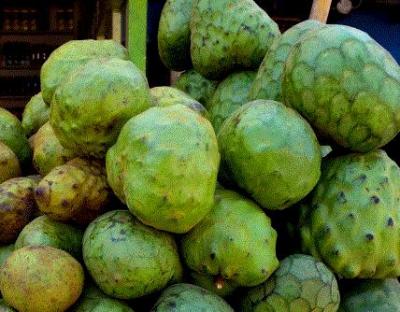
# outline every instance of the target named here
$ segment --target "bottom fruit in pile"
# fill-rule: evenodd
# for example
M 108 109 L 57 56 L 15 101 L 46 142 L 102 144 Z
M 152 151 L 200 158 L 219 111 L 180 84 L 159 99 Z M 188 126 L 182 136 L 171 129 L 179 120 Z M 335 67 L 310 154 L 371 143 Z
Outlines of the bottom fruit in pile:
M 83 268 L 74 258 L 64 251 L 48 246 L 29 246 L 17 250 L 10 255 L 4 264 L 0 272 L 0 288 L 6 303 L 20 312 L 53 312 L 64 311 L 74 303 L 79 297 L 83 289 L 84 277 Z
M 336 312 L 338 308 L 340 300 L 340 296 L 337 282 L 333 273 L 321 262 L 308 255 L 295 254 L 286 258 L 281 262 L 280 267 L 265 283 L 250 290 L 244 300 L 242 307 L 244 312 L 309 312 L 311 311 Z
M 237 286 L 248 287 L 255 286 L 265 281 L 276 269 L 279 263 L 275 253 L 277 233 L 271 226 L 271 221 L 257 204 L 232 191 L 217 189 L 215 196 L 215 203 L 213 208 L 207 216 L 187 234 L 182 239 L 182 254 L 188 267 L 195 272 L 203 274 L 203 286 L 207 286 L 204 279 L 208 277 L 210 284 L 214 281 L 215 286 L 210 289 L 222 290 L 227 282 L 229 289 Z
M 207 290 L 191 284 L 176 284 L 166 289 L 161 295 L 161 296 L 152 309 L 151 312 L 168 312 L 172 311 L 179 312 L 201 312 L 205 311 L 220 312 L 233 312 L 234 310 L 221 298 Z
M 400 311 L 400 284 L 398 280 L 394 279 L 387 279 L 383 280 L 369 280 L 355 281 L 350 284 L 348 288 L 342 291 L 342 298 L 339 312 L 395 312 Z
M 182 269 L 174 240 L 169 234 L 151 228 L 142 224 L 127 211 L 123 210 L 107 212 L 92 222 L 86 230 L 83 240 L 83 256 L 86 267 L 95 281 L 102 291 L 111 296 L 122 299 L 131 299 L 143 296 L 162 289 L 168 284 L 180 280 L 182 275 Z

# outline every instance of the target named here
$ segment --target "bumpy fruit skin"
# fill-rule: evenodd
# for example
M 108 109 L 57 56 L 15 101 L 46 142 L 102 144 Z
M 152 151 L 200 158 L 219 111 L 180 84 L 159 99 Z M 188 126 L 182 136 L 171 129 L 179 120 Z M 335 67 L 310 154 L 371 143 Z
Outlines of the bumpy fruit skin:
M 283 87 L 283 96 L 286 104 L 294 108 L 302 114 L 322 135 L 330 138 L 340 145 L 357 152 L 367 152 L 384 145 L 394 138 L 400 129 L 400 68 L 396 62 L 389 53 L 364 32 L 347 26 L 334 25 L 322 28 L 312 32 L 296 44 L 289 55 L 285 68 Z
M 260 64 L 275 38 L 279 36 L 280 32 L 277 24 L 252 0 L 198 0 L 193 8 L 191 23 L 191 55 L 194 69 L 208 79 L 221 79 L 229 73 L 235 70 L 256 69 Z
M 218 139 L 222 161 L 221 166 L 224 172 L 253 197 L 262 207 L 273 210 L 285 209 L 305 197 L 313 188 L 319 179 L 321 158 L 319 144 L 311 127 L 298 113 L 278 102 L 262 100 L 257 100 L 246 104 L 235 111 L 224 123 L 218 134 Z
M 42 97 L 47 104 L 51 103 L 54 93 L 56 89 L 70 72 L 80 66 L 95 58 L 103 57 L 118 58 L 128 60 L 128 52 L 122 45 L 112 40 L 74 40 L 66 43 L 53 51 L 42 67 L 40 77 L 41 83 Z
M 20 121 L 13 114 L 6 110 L 0 107 L 0 142 L 2 142 L 10 148 L 15 154 L 18 158 L 22 166 L 26 166 L 30 163 L 31 151 L 28 140 L 26 137 Z
M 303 250 L 310 253 L 324 262 L 336 273 L 346 278 L 380 278 L 395 277 L 400 275 L 400 213 L 398 206 L 400 199 L 400 192 L 398 186 L 400 182 L 400 169 L 383 151 L 379 150 L 363 154 L 351 154 L 330 159 L 324 160 L 321 178 L 309 199 L 308 203 L 302 206 L 302 214 L 300 222 Z
M 158 31 L 158 48 L 161 60 L 167 68 L 177 71 L 181 71 L 192 67 L 190 52 L 190 19 L 194 0 L 167 0 L 165 3 L 161 14 Z
M 14 244 L 10 244 L 10 245 L 1 246 L 0 249 L 0 267 L 4 264 L 7 259 L 11 254 L 14 250 Z
M 62 145 L 77 154 L 102 158 L 110 146 L 114 144 L 122 127 L 129 119 L 150 107 L 151 102 L 150 93 L 146 77 L 132 62 L 119 59 L 107 59 L 103 58 L 93 60 L 78 68 L 72 72 L 55 91 L 51 107 L 50 122 L 58 139 Z
M 82 291 L 84 282 L 84 272 L 82 266 L 74 258 L 64 251 L 48 246 L 28 246 L 17 250 L 9 257 L 0 272 L 0 288 L 6 303 L 21 312 L 53 312 L 64 311 L 74 303 L 79 297 Z
M 63 147 L 60 143 L 54 132 L 54 131 L 49 122 L 44 124 L 32 138 L 33 161 L 32 159 L 34 168 L 43 176 L 47 175 L 54 167 L 60 166 L 73 159 L 75 156 L 73 152 Z
M 201 312 L 205 311 L 222 312 L 232 312 L 234 311 L 222 298 L 203 288 L 194 285 L 181 283 L 171 286 L 164 291 L 159 299 L 151 310 L 151 312 L 169 312 L 173 310 L 175 312 Z
M 213 208 L 207 216 L 187 234 L 182 239 L 182 253 L 188 267 L 193 271 L 214 276 L 217 281 L 219 277 L 222 288 L 225 279 L 231 285 L 247 287 L 256 286 L 263 282 L 277 269 L 279 262 L 276 256 L 276 245 L 277 233 L 272 227 L 270 218 L 253 202 L 234 192 L 226 190 L 217 190 L 215 196 L 215 203 Z
M 1 183 L 9 179 L 17 177 L 21 175 L 21 170 L 18 158 L 17 157 L 13 151 L 6 145 L 0 141 L 0 183 Z
M 76 158 L 63 165 L 55 168 L 46 176 L 43 178 L 35 189 L 35 197 L 39 210 L 53 219 L 59 221 L 73 221 L 78 224 L 85 225 L 89 223 L 104 211 L 110 199 L 111 193 L 106 180 L 105 170 L 100 162 L 92 160 Z
M 100 289 L 110 296 L 121 299 L 132 299 L 152 293 L 163 288 L 170 282 L 181 278 L 182 270 L 175 242 L 169 234 L 153 229 L 142 224 L 127 211 L 123 210 L 117 210 L 106 213 L 95 220 L 86 229 L 83 240 L 83 257 L 87 268 Z
M 265 283 L 250 290 L 243 300 L 242 309 L 243 312 L 262 312 L 266 311 L 271 312 L 312 312 L 316 311 L 327 312 L 337 312 L 340 300 L 340 296 L 337 282 L 334 275 L 323 263 L 308 255 L 296 254 L 288 257 L 281 261 L 279 269 Z
M 37 93 L 39 94 L 34 95 L 26 105 L 22 117 L 22 127 L 24 130 L 27 137 L 31 136 L 38 131 L 40 127 L 46 123 L 49 120 L 50 108 L 44 101 L 41 93 Z
M 130 211 L 142 222 L 158 229 L 176 233 L 186 233 L 199 222 L 211 210 L 216 183 L 220 157 L 215 133 L 209 121 L 190 109 L 182 105 L 174 105 L 167 107 L 154 107 L 133 118 L 123 127 L 117 142 L 108 152 L 106 161 L 108 180 L 114 191 L 125 199 Z
M 31 219 L 36 206 L 34 198 L 34 189 L 38 182 L 38 177 L 22 177 L 20 178 L 14 178 L 6 181 L 0 184 L 0 243 L 11 243 L 16 239 L 19 233 Z
M 15 250 L 27 246 L 49 246 L 64 250 L 79 260 L 81 257 L 81 252 L 83 232 L 80 230 L 70 225 L 55 221 L 46 216 L 40 216 L 35 219 L 25 226 L 19 235 L 15 243 Z
M 208 105 L 210 113 L 210 120 L 216 132 L 217 133 L 225 120 L 237 109 L 248 102 L 248 95 L 251 85 L 255 78 L 255 72 L 245 71 L 247 72 L 238 72 L 230 75 L 219 84 Z
M 399 296 L 400 290 L 400 284 L 398 280 L 394 279 L 386 279 L 382 280 L 365 280 L 354 283 L 350 289 L 342 292 L 342 298 L 339 311 L 342 312 L 391 312 L 400 311 L 400 300 Z
M 204 77 L 193 69 L 192 70 L 188 70 L 181 74 L 174 83 L 174 87 L 188 94 L 193 98 L 198 101 L 206 107 L 208 107 L 208 103 L 212 96 L 218 84 L 218 81 L 209 80 Z
M 294 26 L 286 31 L 282 36 L 275 40 L 260 66 L 255 80 L 251 87 L 249 94 L 249 100 L 264 99 L 275 100 L 283 103 L 282 90 L 282 83 L 285 65 L 286 61 L 293 46 L 311 31 L 321 28 L 324 25 L 315 20 L 306 20 Z
M 184 105 L 201 114 L 203 117 L 208 118 L 208 113 L 204 106 L 200 103 L 192 98 L 181 90 L 171 87 L 162 86 L 160 87 L 153 87 L 150 91 L 153 101 L 154 106 L 162 107 L 166 107 L 178 104 Z

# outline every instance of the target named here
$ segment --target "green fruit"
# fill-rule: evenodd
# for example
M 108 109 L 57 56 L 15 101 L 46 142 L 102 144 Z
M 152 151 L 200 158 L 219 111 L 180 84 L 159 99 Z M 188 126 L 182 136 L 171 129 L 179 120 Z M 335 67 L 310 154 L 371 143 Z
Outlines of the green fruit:
M 118 58 L 128 60 L 128 52 L 122 45 L 112 40 L 74 40 L 66 43 L 54 50 L 41 68 L 41 75 L 40 75 L 42 95 L 44 100 L 47 104 L 51 103 L 56 88 L 63 82 L 64 78 L 68 76 L 69 73 L 81 65 L 95 58 L 103 57 Z
M 228 281 L 218 277 L 216 278 L 210 275 L 206 274 L 198 273 L 193 270 L 190 274 L 193 284 L 197 285 L 210 291 L 221 297 L 226 297 L 232 295 L 237 288 L 237 284 L 232 284 Z
M 4 264 L 7 259 L 11 254 L 14 250 L 14 244 L 9 244 L 11 245 L 0 246 L 0 267 Z
M 194 69 L 208 79 L 220 79 L 235 70 L 256 69 L 260 64 L 275 38 L 280 35 L 278 25 L 252 0 L 198 0 L 193 8 L 190 29 L 191 27 L 191 55 Z
M 134 312 L 127 304 L 122 303 L 115 299 L 107 298 L 102 298 L 98 299 L 85 299 L 75 308 L 70 311 L 72 312 Z
M 146 77 L 132 62 L 119 59 L 95 59 L 78 68 L 67 77 L 55 92 L 51 107 L 50 122 L 59 141 L 66 148 L 79 155 L 84 155 L 102 158 L 110 146 L 115 142 L 122 127 L 129 119 L 147 109 L 151 104 L 150 94 Z
M 208 105 L 210 112 L 210 120 L 216 132 L 217 133 L 225 120 L 237 109 L 241 106 L 247 103 L 248 94 L 252 83 L 255 78 L 256 73 L 247 71 L 248 72 L 238 72 L 230 75 L 219 84 Z
M 400 130 L 400 68 L 392 56 L 364 32 L 347 26 L 333 25 L 312 32 L 296 44 L 292 50 L 286 63 L 284 76 L 283 95 L 286 104 L 298 110 L 321 134 L 330 138 L 339 144 L 354 151 L 367 152 L 382 146 L 389 142 Z
M 78 224 L 85 225 L 89 223 L 104 211 L 110 199 L 111 193 L 107 184 L 104 168 L 99 161 L 76 158 L 63 165 L 55 168 L 41 180 L 35 190 L 35 198 L 40 211 L 55 220 L 64 222 L 73 221 Z
M 2 142 L 10 148 L 15 154 L 18 158 L 22 166 L 26 166 L 30 163 L 31 151 L 28 140 L 25 135 L 25 133 L 20 122 L 17 117 L 12 114 L 6 110 L 0 107 L 0 142 Z
M 48 122 L 43 125 L 33 137 L 32 139 L 33 159 L 33 165 L 38 172 L 43 176 L 47 175 L 54 167 L 60 166 L 73 159 L 74 155 L 71 151 L 63 147 L 60 143 L 55 134 L 51 126 Z
M 158 229 L 178 233 L 186 233 L 201 220 L 211 210 L 215 188 L 220 157 L 215 134 L 209 121 L 181 104 L 167 107 L 154 107 L 131 119 L 123 128 L 117 142 L 108 152 L 106 162 L 108 180 L 115 193 L 124 198 L 131 212 L 144 223 Z
M 74 303 L 79 297 L 82 291 L 84 280 L 84 272 L 82 266 L 74 258 L 64 251 L 48 246 L 29 246 L 14 251 L 8 259 L 0 271 L 0 288 L 6 303 L 21 312 L 53 312 L 64 311 Z
M 17 157 L 11 149 L 6 145 L 0 141 L 0 183 L 1 183 L 12 178 L 13 178 L 17 177 L 21 175 L 21 171 L 19 161 Z
M 250 290 L 243 300 L 242 312 L 247 312 L 312 312 L 317 311 L 330 312 L 336 312 L 338 308 L 340 300 L 340 296 L 337 282 L 333 273 L 321 262 L 308 255 L 295 254 L 286 258 L 282 261 L 278 270 L 265 283 Z
M 161 60 L 167 68 L 177 71 L 181 71 L 192 67 L 190 53 L 190 19 L 194 0 L 167 0 L 163 7 L 160 19 L 158 31 L 158 48 Z
M 217 81 L 208 80 L 194 70 L 188 70 L 181 74 L 174 83 L 174 87 L 190 95 L 194 99 L 200 102 L 206 107 L 208 107 L 208 103 L 211 98 L 217 87 L 218 83 Z
M 309 199 L 308 204 L 302 206 L 301 231 L 303 250 L 310 253 L 324 262 L 336 273 L 346 278 L 383 278 L 400 276 L 400 213 L 398 204 L 400 199 L 400 168 L 388 157 L 384 151 L 379 150 L 363 154 L 351 154 L 330 159 L 324 160 L 321 178 Z
M 399 296 L 400 290 L 400 284 L 398 280 L 394 279 L 386 279 L 384 280 L 365 280 L 354 283 L 350 289 L 343 292 L 340 311 L 345 312 L 391 312 L 400 311 L 400 300 Z
M 49 120 L 50 108 L 43 100 L 41 93 L 38 93 L 32 97 L 30 101 L 26 105 L 22 117 L 22 127 L 25 133 L 28 137 L 32 135 L 38 131 L 40 127 L 46 123 Z
M 22 177 L 20 178 L 14 178 L 6 181 L 0 184 L 0 243 L 11 243 L 16 239 L 19 233 L 31 219 L 36 206 L 34 198 L 34 187 L 38 184 L 38 179 L 35 177 Z
M 160 107 L 166 107 L 178 104 L 184 105 L 201 114 L 203 117 L 208 118 L 208 113 L 204 106 L 198 102 L 182 91 L 171 87 L 161 86 L 163 87 L 155 87 L 150 90 L 153 100 L 154 105 Z
M 168 312 L 172 311 L 177 312 L 201 312 L 205 311 L 220 312 L 233 312 L 234 310 L 220 297 L 207 290 L 197 286 L 189 284 L 176 284 L 164 290 L 159 299 L 151 310 L 151 312 Z
M 311 127 L 298 113 L 280 103 L 274 101 L 258 100 L 246 104 L 234 112 L 224 123 L 218 134 L 218 139 L 222 160 L 223 171 L 252 196 L 262 207 L 273 210 L 284 209 L 301 200 L 313 189 L 319 179 L 321 158 L 319 144 Z
M 19 235 L 15 243 L 15 250 L 27 246 L 49 246 L 64 250 L 76 258 L 81 259 L 81 251 L 83 232 L 80 230 L 70 225 L 61 223 L 53 220 L 46 216 L 40 216 L 35 219 L 25 226 Z
M 172 237 L 168 234 L 143 225 L 127 211 L 118 210 L 106 213 L 95 220 L 86 229 L 83 240 L 83 255 L 85 264 L 91 275 L 101 290 L 110 296 L 122 299 L 132 299 L 146 295 L 162 289 L 171 281 L 180 279 L 182 270 L 176 246 Z
M 225 279 L 229 285 L 246 287 L 255 286 L 265 281 L 277 268 L 279 264 L 275 251 L 277 235 L 276 231 L 271 227 L 271 221 L 255 203 L 234 192 L 226 190 L 216 190 L 215 203 L 213 208 L 207 216 L 187 234 L 182 239 L 182 253 L 188 267 L 194 271 L 213 276 L 216 281 L 216 288 L 223 288 Z
M 9 306 L 7 305 L 3 299 L 0 299 L 0 312 L 13 312 L 17 311 L 15 310 Z
M 285 64 L 290 53 L 294 45 L 305 37 L 309 32 L 323 27 L 323 24 L 315 20 L 306 20 L 294 26 L 286 31 L 280 38 L 275 41 L 266 55 L 259 69 L 255 80 L 251 87 L 249 94 L 249 100 L 263 99 L 283 102 L 282 91 L 282 84 Z

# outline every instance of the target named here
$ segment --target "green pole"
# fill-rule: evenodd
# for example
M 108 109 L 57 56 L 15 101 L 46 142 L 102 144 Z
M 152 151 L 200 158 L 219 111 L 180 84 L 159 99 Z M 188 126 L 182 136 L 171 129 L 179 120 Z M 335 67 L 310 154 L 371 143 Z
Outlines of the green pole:
M 147 30 L 147 0 L 128 0 L 127 9 L 128 7 L 128 15 L 127 44 L 130 58 L 135 65 L 145 73 L 146 73 L 146 64 Z

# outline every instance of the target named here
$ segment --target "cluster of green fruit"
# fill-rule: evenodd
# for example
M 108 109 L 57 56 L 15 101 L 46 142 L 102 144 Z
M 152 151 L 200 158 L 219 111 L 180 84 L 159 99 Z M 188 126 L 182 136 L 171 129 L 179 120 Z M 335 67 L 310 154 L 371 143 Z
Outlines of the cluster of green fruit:
M 53 52 L 41 70 L 41 92 L 28 103 L 21 122 L 6 110 L 0 109 L 0 289 L 4 298 L 0 303 L 0 311 L 46 312 L 67 311 L 170 311 L 317 312 L 391 312 L 400 311 L 400 224 L 400 169 L 381 148 L 400 132 L 400 67 L 387 52 L 366 34 L 350 27 L 305 21 L 281 34 L 276 24 L 251 0 L 168 0 L 163 9 L 159 30 L 159 51 L 164 64 L 172 70 L 186 70 L 172 87 L 149 88 L 146 77 L 128 58 L 126 49 L 113 41 L 71 41 Z

